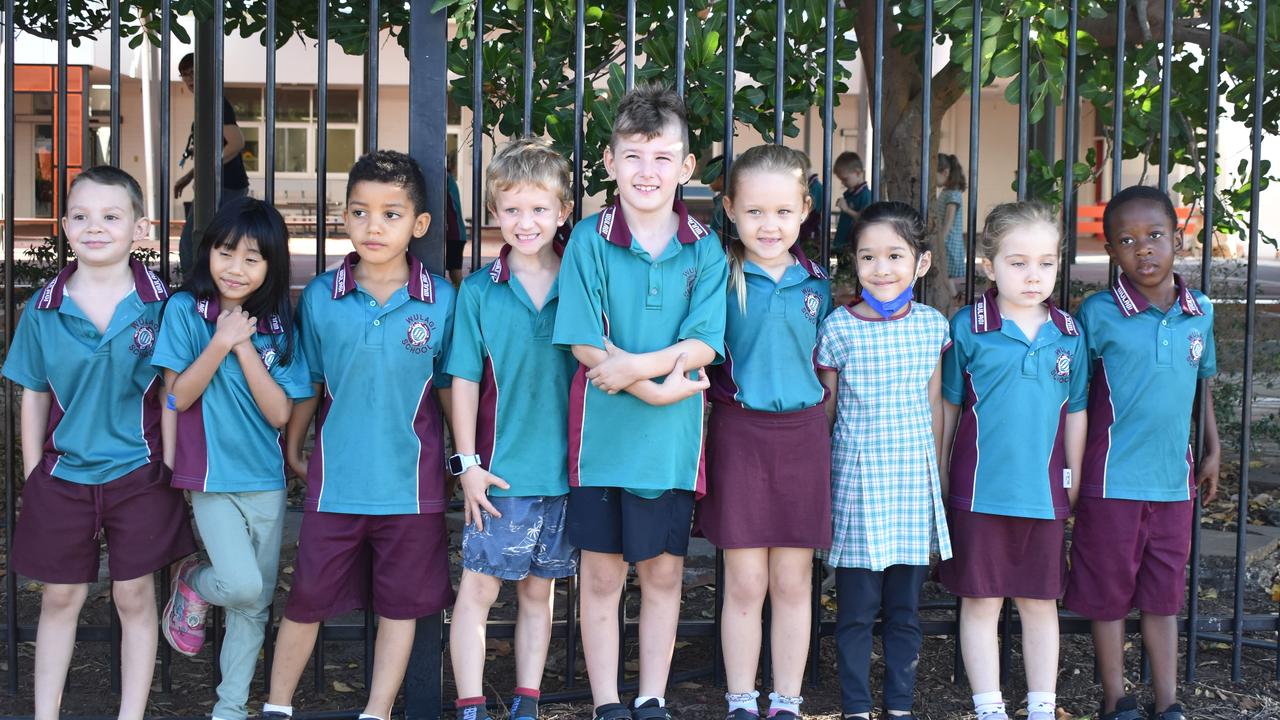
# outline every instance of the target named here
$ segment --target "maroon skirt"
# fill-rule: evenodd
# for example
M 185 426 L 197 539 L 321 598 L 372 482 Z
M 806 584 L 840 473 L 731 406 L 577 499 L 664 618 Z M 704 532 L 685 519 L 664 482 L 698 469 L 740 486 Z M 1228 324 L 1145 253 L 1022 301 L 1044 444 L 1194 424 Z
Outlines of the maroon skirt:
M 695 531 L 722 549 L 760 548 L 765 547 L 829 548 L 832 540 L 831 498 L 831 445 L 828 419 L 822 405 L 785 414 L 750 410 L 723 403 L 712 403 L 706 448 L 707 494 L 699 501 L 695 516 Z
M 953 557 L 938 566 L 939 579 L 947 590 L 960 597 L 1018 597 L 1032 599 L 1060 599 L 1065 591 L 1067 572 L 1064 543 L 1065 519 L 1040 519 L 979 513 L 953 507 L 947 512 Z

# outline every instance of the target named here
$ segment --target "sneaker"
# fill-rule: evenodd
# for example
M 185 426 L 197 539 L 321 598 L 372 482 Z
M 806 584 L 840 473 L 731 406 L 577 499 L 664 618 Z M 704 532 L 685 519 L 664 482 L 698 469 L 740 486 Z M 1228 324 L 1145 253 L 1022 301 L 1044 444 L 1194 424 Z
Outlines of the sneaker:
M 1038 711 L 1029 713 L 1026 720 L 1056 720 L 1054 714 Z
M 771 712 L 768 716 L 768 720 L 800 720 L 800 716 L 788 710 L 780 710 L 776 712 Z
M 666 708 L 659 705 L 657 700 L 648 700 L 642 705 L 631 710 L 631 720 L 672 720 L 672 717 Z
M 726 716 L 725 720 L 759 720 L 759 715 L 748 710 L 739 708 L 730 713 Z
M 1099 711 L 1098 720 L 1143 720 L 1143 716 L 1138 707 L 1138 703 L 1136 698 L 1132 696 L 1125 696 L 1117 701 L 1114 711 L 1107 713 Z
M 195 656 L 201 649 L 205 639 L 205 620 L 210 605 L 198 595 L 189 583 L 190 575 L 201 566 L 196 555 L 191 555 L 180 563 L 172 582 L 171 595 L 161 619 L 161 627 L 162 633 L 169 645 L 176 651 L 186 656 Z M 281 713 L 264 713 L 263 717 L 277 715 L 288 718 Z
M 513 694 L 509 710 L 509 716 L 510 720 L 537 720 L 538 716 L 539 703 L 526 696 Z
M 482 704 L 471 705 L 458 709 L 456 713 L 456 720 L 492 720 L 488 712 L 486 705 Z
M 1148 718 L 1151 720 L 1186 720 L 1186 716 L 1181 705 L 1175 703 L 1162 712 L 1156 713 L 1153 705 L 1148 705 Z
M 255 720 L 292 720 L 292 715 L 277 711 L 264 711 L 253 719 Z
M 632 715 L 626 706 L 620 703 L 610 703 L 595 708 L 595 720 L 631 720 Z

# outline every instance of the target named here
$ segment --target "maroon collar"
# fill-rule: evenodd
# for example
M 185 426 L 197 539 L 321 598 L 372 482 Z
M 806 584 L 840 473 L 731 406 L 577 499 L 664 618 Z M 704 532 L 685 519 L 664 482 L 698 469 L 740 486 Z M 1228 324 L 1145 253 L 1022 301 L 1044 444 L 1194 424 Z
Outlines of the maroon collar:
M 410 253 L 406 253 L 409 270 L 409 280 L 406 285 L 410 297 L 428 303 L 434 303 L 434 281 L 430 273 L 417 257 Z M 340 299 L 355 289 L 354 267 L 360 260 L 358 253 L 353 252 L 347 254 L 340 268 L 335 272 L 332 291 L 332 299 Z
M 500 283 L 509 281 L 511 274 L 511 270 L 507 258 L 512 249 L 510 245 L 504 244 L 500 250 L 499 256 L 491 264 L 489 272 L 489 276 L 494 283 Z M 562 258 L 565 246 L 557 240 L 552 240 L 553 251 Z
M 159 302 L 169 297 L 169 292 L 162 280 L 137 259 L 131 257 L 128 262 L 134 278 L 135 289 L 143 303 Z M 78 268 L 78 260 L 73 260 L 57 274 L 58 275 L 43 288 L 36 303 L 38 309 L 59 308 L 64 297 L 66 284 L 71 276 Z
M 971 314 L 971 330 L 977 334 L 998 331 L 1002 328 L 1002 318 L 996 300 L 998 292 L 995 287 L 991 287 L 974 302 Z M 1072 316 L 1058 307 L 1051 298 L 1045 300 L 1043 305 L 1048 309 L 1051 321 L 1064 336 L 1080 336 L 1079 325 Z
M 195 300 L 195 311 L 206 321 L 216 323 L 221 311 L 219 298 L 214 297 Z M 279 315 L 273 313 L 270 317 L 258 319 L 257 332 L 261 334 L 279 335 L 284 333 L 283 324 Z
M 1110 289 L 1113 299 L 1124 317 L 1132 317 L 1150 308 L 1151 304 L 1126 275 L 1122 272 Z M 1191 315 L 1200 316 L 1204 315 L 1204 311 L 1183 279 L 1179 274 L 1174 273 L 1175 287 L 1179 305 L 1184 313 Z
M 798 264 L 808 272 L 810 276 L 817 279 L 824 280 L 828 278 L 827 274 L 819 264 L 807 258 L 802 249 L 798 241 L 790 247 L 790 253 L 795 259 Z
M 612 244 L 625 248 L 631 248 L 632 234 L 627 224 L 619 201 L 614 202 L 599 213 L 597 217 L 597 232 Z M 689 214 L 687 208 L 679 199 L 674 199 L 672 209 L 680 216 L 675 238 L 682 244 L 691 244 L 712 233 L 709 229 Z

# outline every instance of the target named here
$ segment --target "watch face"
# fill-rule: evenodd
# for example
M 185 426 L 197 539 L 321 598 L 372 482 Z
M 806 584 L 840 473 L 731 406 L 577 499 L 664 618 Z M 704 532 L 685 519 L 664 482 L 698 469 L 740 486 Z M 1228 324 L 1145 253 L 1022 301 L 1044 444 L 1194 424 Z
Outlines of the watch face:
M 452 455 L 447 460 L 447 468 L 451 474 L 458 475 L 463 472 L 461 456 L 457 455 Z

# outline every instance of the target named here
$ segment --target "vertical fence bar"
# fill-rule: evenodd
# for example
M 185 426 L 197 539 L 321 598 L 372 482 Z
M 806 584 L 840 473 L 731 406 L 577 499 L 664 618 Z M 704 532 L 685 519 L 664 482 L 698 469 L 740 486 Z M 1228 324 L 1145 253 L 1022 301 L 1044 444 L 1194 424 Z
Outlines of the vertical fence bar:
M 724 107 L 724 134 L 722 172 L 726 185 L 733 160 L 734 130 L 734 100 L 736 73 L 736 0 L 726 0 L 725 6 L 726 20 L 725 47 L 725 84 Z M 719 591 L 719 585 L 717 585 L 717 595 Z
M 884 58 L 883 44 L 884 40 L 885 7 L 884 0 L 876 0 L 874 24 L 875 28 L 872 99 L 872 118 L 871 123 L 874 140 L 872 147 L 871 178 L 871 187 L 874 200 L 879 201 L 883 196 L 880 183 L 883 151 L 882 133 Z
M 677 0 L 675 11 L 676 32 L 675 49 L 675 91 L 683 97 L 685 93 L 686 79 L 685 80 L 686 66 L 687 24 L 687 0 Z
M 1248 505 L 1252 409 L 1253 361 L 1260 223 L 1260 201 L 1262 128 L 1265 94 L 1265 51 L 1267 0 L 1256 0 L 1254 105 L 1250 138 L 1252 150 L 1250 165 L 1250 208 L 1248 256 L 1246 280 L 1245 346 L 1242 373 L 1242 397 L 1240 443 L 1240 474 L 1238 494 L 1233 610 L 1232 657 L 1231 673 L 1233 683 L 1242 680 L 1242 649 L 1244 626 L 1244 602 L 1246 529 L 1248 525 Z
M 1216 188 L 1218 92 L 1221 0 L 1210 0 L 1210 41 L 1207 61 L 1208 107 L 1206 122 L 1203 225 L 1200 290 L 1208 296 L 1210 292 L 1213 235 Z M 1185 679 L 1189 682 L 1195 679 L 1198 650 L 1198 637 L 1200 566 L 1200 525 L 1202 509 L 1200 501 L 1193 504 L 1193 518 L 1191 532 L 1189 583 L 1187 602 L 1188 613 L 1186 633 L 1187 637 Z M 1195 456 L 1198 462 L 1203 456 L 1205 424 L 1208 398 L 1206 381 L 1200 380 L 1197 389 L 1195 433 Z
M 972 0 L 973 23 L 971 31 L 972 35 L 970 93 L 970 128 L 968 168 L 968 196 L 966 225 L 965 286 L 965 303 L 973 303 L 975 291 L 975 261 L 977 242 L 977 227 L 979 164 L 980 118 L 982 75 L 982 0 Z M 957 641 L 957 655 L 959 645 Z
M 3 231 L 4 253 L 3 327 L 6 354 L 14 335 L 16 310 L 14 261 L 15 249 L 15 158 L 11 145 L 4 155 L 4 222 Z M 6 378 L 3 382 L 4 394 L 5 470 L 5 524 L 4 545 L 6 558 L 12 558 L 13 529 L 16 524 L 16 515 L 18 466 L 16 460 L 18 455 L 14 383 Z M 16 31 L 14 0 L 4 0 L 4 137 L 13 139 L 15 130 L 15 59 L 14 46 Z M 16 572 L 5 572 L 6 678 L 9 695 L 18 693 L 18 646 L 17 583 Z
M 1117 13 L 1114 86 L 1113 90 L 1112 127 L 1113 142 L 1112 151 L 1112 171 L 1110 196 L 1114 196 L 1123 186 L 1123 136 L 1125 73 L 1127 0 L 1117 0 Z
M 328 0 L 318 0 L 317 7 L 317 96 L 316 181 L 316 241 L 315 275 L 323 274 L 326 264 L 327 168 L 327 151 L 328 97 L 327 93 L 328 71 Z
M 626 5 L 625 48 L 625 87 L 629 91 L 634 87 L 636 30 L 636 0 L 627 0 Z
M 483 177 L 482 168 L 484 108 L 483 85 L 484 61 L 483 57 L 484 17 L 484 4 L 482 0 L 475 3 L 473 34 L 470 47 L 472 58 L 472 171 L 472 234 L 470 271 L 474 272 L 480 266 L 482 243 L 483 201 Z
M 820 232 L 822 267 L 826 270 L 830 269 L 831 240 L 830 236 L 832 189 L 834 85 L 834 67 L 836 11 L 835 0 L 827 0 L 825 16 L 825 47 L 823 93 L 823 117 L 822 202 Z M 810 661 L 816 665 L 816 655 Z
M 533 111 L 533 86 L 534 66 L 533 41 L 535 24 L 534 15 L 534 3 L 526 0 L 525 4 L 522 90 L 523 102 L 522 133 L 526 136 L 530 135 Z
M 1160 192 L 1167 192 L 1169 185 L 1170 116 L 1172 73 L 1173 25 L 1175 4 L 1173 0 L 1164 0 L 1164 16 L 1162 42 L 1161 93 L 1159 185 Z M 1210 92 L 1216 95 L 1216 87 Z
M 118 167 L 120 163 L 120 58 L 120 15 L 119 0 L 110 0 L 110 52 L 109 75 L 110 97 L 110 133 L 107 164 Z
M 213 5 L 213 73 L 214 88 L 213 121 L 215 141 L 208 147 L 209 157 L 206 161 L 213 170 L 214 201 L 212 207 L 215 214 L 221 202 L 224 170 L 223 159 L 224 113 L 224 53 L 225 41 L 224 29 L 225 3 L 216 1 Z
M 264 106 L 264 136 L 261 141 L 263 151 L 261 168 L 264 175 L 264 198 L 269 203 L 275 203 L 275 161 L 276 149 L 275 136 L 276 114 L 276 64 L 277 58 L 276 35 L 276 0 L 266 0 L 266 66 Z M 268 632 L 267 637 L 271 638 L 272 634 Z
M 576 0 L 575 11 L 574 94 L 575 92 L 573 151 L 573 170 L 574 204 L 573 215 L 575 222 L 582 218 L 582 202 L 584 194 L 583 178 L 584 124 L 585 36 L 585 0 Z
M 1025 16 L 1021 18 L 1019 47 L 1020 53 L 1019 84 L 1018 137 L 1017 181 L 1017 199 L 1021 201 L 1027 199 L 1028 187 L 1029 108 L 1029 88 L 1030 78 L 1029 65 L 1030 19 Z
M 1077 219 L 1075 210 L 1076 202 L 1074 167 L 1079 151 L 1079 105 L 1077 81 L 1077 68 L 1078 0 L 1069 0 L 1068 40 L 1065 93 L 1064 122 L 1064 178 L 1062 218 L 1064 225 L 1067 250 L 1066 260 L 1060 264 L 1062 275 L 1059 290 L 1059 306 L 1069 311 L 1071 274 L 1071 259 L 1075 257 Z
M 380 12 L 378 0 L 367 0 L 369 5 L 368 10 L 368 38 L 364 69 L 364 151 L 369 154 L 378 148 L 379 95 Z
M 172 162 L 170 126 L 162 122 L 158 133 L 160 146 L 158 176 L 159 180 L 156 192 L 159 215 L 160 275 L 168 285 L 171 280 L 170 255 L 171 188 L 170 184 Z M 155 73 L 160 95 L 160 118 L 169 118 L 171 114 L 171 98 L 172 94 L 171 79 L 171 0 L 162 0 L 160 7 L 161 38 L 159 67 Z M 162 653 L 162 660 L 167 658 Z
M 775 0 L 776 10 L 775 18 L 776 28 L 774 99 L 774 134 L 773 143 L 783 145 L 785 113 L 784 107 L 785 89 L 786 7 L 786 0 Z
M 59 269 L 65 266 L 67 259 L 67 243 L 61 219 L 65 214 L 68 151 L 67 153 L 68 134 L 67 130 L 68 38 L 67 28 L 68 20 L 68 4 L 60 1 L 57 5 L 57 54 L 56 123 L 57 127 L 55 135 L 56 149 L 55 159 L 56 165 L 54 196 L 54 227 L 56 227 L 57 259 Z
M 931 150 L 932 61 L 934 0 L 924 0 L 922 39 L 922 48 L 921 134 L 920 197 L 919 207 L 922 217 L 928 218 L 930 201 L 929 192 L 932 186 L 931 166 L 934 159 Z

